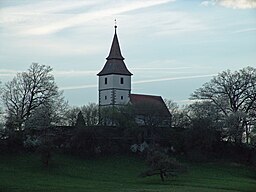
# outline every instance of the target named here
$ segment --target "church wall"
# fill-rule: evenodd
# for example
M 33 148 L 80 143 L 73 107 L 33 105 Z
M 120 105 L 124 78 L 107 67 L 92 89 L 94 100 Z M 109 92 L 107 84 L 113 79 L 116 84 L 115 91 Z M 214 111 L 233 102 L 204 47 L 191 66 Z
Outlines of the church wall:
M 102 105 L 108 105 L 112 104 L 113 101 L 114 103 L 115 104 L 127 104 L 129 101 L 129 97 L 130 91 L 128 90 L 112 89 L 109 89 L 105 90 L 101 90 L 100 93 L 99 104 Z
M 100 96 L 99 94 L 99 104 L 102 105 L 110 105 L 112 102 L 112 97 L 113 93 L 112 95 L 112 90 L 103 90 L 99 92 Z
M 122 89 L 126 89 L 131 90 L 131 76 L 119 75 L 113 75 L 113 87 L 119 88 Z M 121 84 L 121 78 L 123 78 L 123 84 Z
M 112 75 L 108 75 L 100 76 L 99 79 L 99 90 L 114 88 L 122 89 L 126 89 L 130 90 L 131 88 L 131 78 L 130 76 L 122 75 L 110 74 Z M 123 84 L 121 84 L 121 78 L 123 78 Z M 107 78 L 107 82 L 105 84 L 105 78 Z
M 129 101 L 129 97 L 130 91 L 126 90 L 116 90 L 115 97 L 115 103 L 118 104 L 127 104 Z
M 127 104 L 129 100 L 129 96 L 131 89 L 131 78 L 130 76 L 122 75 L 110 74 L 112 75 L 104 75 L 99 77 L 99 104 L 102 105 L 121 104 Z

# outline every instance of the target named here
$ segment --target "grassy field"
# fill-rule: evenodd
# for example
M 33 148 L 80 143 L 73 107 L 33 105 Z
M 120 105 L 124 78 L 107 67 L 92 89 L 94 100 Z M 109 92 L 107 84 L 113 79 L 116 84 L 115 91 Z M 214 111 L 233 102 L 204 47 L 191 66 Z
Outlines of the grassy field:
M 26 192 L 30 191 L 35 192 L 103 192 L 177 192 L 230 192 L 235 191 L 256 192 L 256 171 L 251 168 L 245 167 L 237 164 L 217 163 L 195 164 L 187 164 L 188 168 L 188 172 L 174 178 L 169 178 L 166 182 L 162 182 L 158 176 L 143 178 L 138 177 L 139 173 L 147 168 L 142 160 L 132 157 L 117 156 L 83 160 L 78 158 L 60 155 L 54 157 L 54 162 L 49 169 L 42 168 L 38 157 L 34 155 L 10 155 L 6 156 L 0 155 L 0 192 Z

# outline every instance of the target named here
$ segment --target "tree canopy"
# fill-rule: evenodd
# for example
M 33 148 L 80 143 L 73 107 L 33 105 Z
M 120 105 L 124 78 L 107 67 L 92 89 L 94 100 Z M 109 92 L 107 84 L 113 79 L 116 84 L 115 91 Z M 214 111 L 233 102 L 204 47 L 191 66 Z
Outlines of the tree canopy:
M 196 90 L 192 95 L 192 99 L 196 99 L 201 100 L 208 101 L 212 103 L 221 110 L 221 113 L 225 116 L 226 122 L 226 129 L 229 130 L 229 139 L 233 140 L 237 142 L 242 142 L 242 135 L 244 131 L 248 137 L 248 129 L 253 125 L 255 121 L 256 97 L 256 69 L 252 67 L 248 67 L 240 70 L 232 72 L 229 70 L 220 73 L 209 82 L 205 83 L 202 87 Z
M 61 100 L 62 97 L 54 80 L 54 76 L 51 74 L 52 70 L 51 66 L 41 65 L 37 63 L 33 63 L 26 72 L 19 73 L 10 81 L 5 84 L 3 88 L 2 100 L 7 110 L 8 117 L 12 122 L 15 127 L 21 130 L 24 123 L 34 110 L 43 104 L 50 103 L 52 104 L 56 102 Z

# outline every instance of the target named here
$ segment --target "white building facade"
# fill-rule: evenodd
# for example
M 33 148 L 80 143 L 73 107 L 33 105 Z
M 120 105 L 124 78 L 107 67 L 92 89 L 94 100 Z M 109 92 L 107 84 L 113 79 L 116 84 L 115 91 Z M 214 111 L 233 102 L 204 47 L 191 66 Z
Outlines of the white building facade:
M 128 103 L 129 101 L 129 96 L 131 92 L 131 78 L 132 74 L 127 68 L 124 62 L 124 59 L 121 53 L 121 52 L 116 31 L 116 25 L 115 28 L 115 32 L 109 55 L 106 59 L 107 60 L 102 70 L 97 74 L 99 77 L 98 85 L 99 97 L 99 107 L 124 105 Z

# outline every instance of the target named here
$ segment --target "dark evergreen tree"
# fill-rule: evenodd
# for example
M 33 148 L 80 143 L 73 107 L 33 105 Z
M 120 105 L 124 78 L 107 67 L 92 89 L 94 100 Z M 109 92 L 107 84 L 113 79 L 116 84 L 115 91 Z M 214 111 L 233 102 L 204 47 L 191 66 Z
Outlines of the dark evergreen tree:
M 77 118 L 75 126 L 78 128 L 84 128 L 86 124 L 85 123 L 84 117 L 81 111 L 80 111 L 77 116 Z

